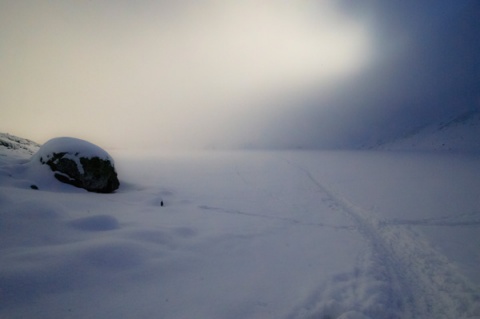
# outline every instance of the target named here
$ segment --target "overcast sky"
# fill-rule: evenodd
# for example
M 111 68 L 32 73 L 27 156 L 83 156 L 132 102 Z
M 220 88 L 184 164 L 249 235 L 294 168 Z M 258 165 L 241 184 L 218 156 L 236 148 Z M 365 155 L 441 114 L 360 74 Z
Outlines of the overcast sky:
M 478 1 L 460 0 L 385 1 L 327 0 L 282 1 L 278 0 L 135 1 L 131 0 L 81 1 L 0 1 L 0 130 L 31 139 L 41 143 L 53 137 L 70 136 L 86 139 L 108 148 L 129 147 L 194 148 L 234 146 L 287 147 L 333 147 L 349 145 L 396 132 L 460 110 L 476 107 L 479 102 L 479 44 L 478 35 L 480 15 Z

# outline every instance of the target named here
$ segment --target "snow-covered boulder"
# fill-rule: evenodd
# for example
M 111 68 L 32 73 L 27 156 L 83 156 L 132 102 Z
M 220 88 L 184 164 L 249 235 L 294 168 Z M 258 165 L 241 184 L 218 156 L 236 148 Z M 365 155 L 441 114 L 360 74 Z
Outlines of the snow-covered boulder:
M 114 166 L 114 161 L 106 151 L 99 147 L 89 142 L 80 139 L 67 137 L 61 137 L 49 140 L 32 156 L 31 161 L 37 163 L 48 165 L 53 172 L 56 179 L 60 181 L 86 190 L 91 192 L 106 193 L 110 193 L 116 190 L 120 185 Z

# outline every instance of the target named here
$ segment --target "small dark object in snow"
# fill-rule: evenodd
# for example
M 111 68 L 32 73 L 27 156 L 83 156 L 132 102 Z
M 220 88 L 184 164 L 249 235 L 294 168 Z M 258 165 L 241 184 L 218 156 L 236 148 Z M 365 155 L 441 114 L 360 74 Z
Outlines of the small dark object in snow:
M 38 186 L 37 186 L 33 184 L 29 187 L 34 190 L 38 190 L 39 189 Z
M 164 205 L 163 201 L 161 201 L 160 204 L 161 207 L 165 206 Z

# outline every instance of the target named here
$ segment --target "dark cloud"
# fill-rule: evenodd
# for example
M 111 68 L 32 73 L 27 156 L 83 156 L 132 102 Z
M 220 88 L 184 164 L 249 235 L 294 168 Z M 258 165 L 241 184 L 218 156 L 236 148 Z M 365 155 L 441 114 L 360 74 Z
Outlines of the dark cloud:
M 351 16 L 369 17 L 375 34 L 375 58 L 369 68 L 343 82 L 327 92 L 314 89 L 294 103 L 298 104 L 292 112 L 265 130 L 276 132 L 263 135 L 272 138 L 263 142 L 278 147 L 321 147 L 331 148 L 356 146 L 376 140 L 385 140 L 431 122 L 478 107 L 480 102 L 480 39 L 478 32 L 480 28 L 480 3 L 476 1 L 374 1 L 365 4 L 347 0 L 340 3 Z

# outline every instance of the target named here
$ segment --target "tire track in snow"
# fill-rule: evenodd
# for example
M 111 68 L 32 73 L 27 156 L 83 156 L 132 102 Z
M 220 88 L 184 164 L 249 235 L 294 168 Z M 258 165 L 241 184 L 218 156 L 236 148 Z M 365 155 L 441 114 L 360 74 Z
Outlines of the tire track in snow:
M 341 274 L 319 288 L 305 304 L 295 309 L 288 318 L 336 318 L 349 311 L 360 311 L 357 317 L 352 316 L 347 318 L 360 318 L 364 316 L 376 319 L 390 318 L 394 319 L 431 318 L 472 318 L 480 315 L 480 293 L 478 289 L 469 285 L 467 280 L 451 265 L 448 259 L 433 249 L 419 235 L 402 226 L 410 223 L 399 221 L 389 224 L 376 219 L 367 211 L 355 205 L 318 181 L 308 169 L 288 160 L 283 160 L 303 173 L 317 191 L 322 195 L 322 202 L 328 202 L 332 208 L 347 215 L 355 224 L 358 230 L 369 244 L 371 251 L 360 258 L 355 271 L 351 274 Z

